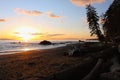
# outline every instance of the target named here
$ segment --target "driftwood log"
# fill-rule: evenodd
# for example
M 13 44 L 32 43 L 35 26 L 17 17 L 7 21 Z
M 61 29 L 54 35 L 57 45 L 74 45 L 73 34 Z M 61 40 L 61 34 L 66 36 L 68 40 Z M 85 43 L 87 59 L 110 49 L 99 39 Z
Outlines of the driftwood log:
M 103 66 L 103 64 L 104 64 L 106 60 L 110 60 L 115 56 L 119 56 L 117 55 L 118 53 L 118 52 L 117 48 L 109 48 L 104 50 L 103 49 L 100 53 L 99 52 L 97 57 L 98 59 L 98 60 L 96 64 L 93 68 L 89 73 L 89 74 L 85 76 L 82 80 L 95 80 L 96 76 L 98 76 L 102 73 L 100 71 Z M 110 62 L 111 61 L 109 61 L 109 62 Z
M 111 58 L 113 58 L 113 56 L 117 53 L 119 52 L 115 49 L 117 48 L 109 48 L 105 49 L 97 53 L 89 54 L 93 56 L 89 56 L 90 58 L 81 64 L 77 64 L 77 65 L 65 70 L 63 70 L 59 72 L 49 76 L 44 79 L 47 80 L 96 80 L 100 77 L 97 77 L 101 75 L 100 74 L 104 73 L 104 71 L 106 68 L 107 66 L 107 68 L 111 66 L 109 65 L 103 65 L 106 63 L 108 64 L 109 63 Z M 102 68 L 105 67 L 105 69 Z
M 85 76 L 82 80 L 94 80 L 92 79 L 100 73 L 100 71 L 99 71 L 103 63 L 103 59 L 99 58 L 96 64 L 93 69 L 89 72 L 89 74 Z
M 64 70 L 61 71 L 52 75 L 48 76 L 45 80 L 81 80 L 84 76 L 88 74 L 94 66 L 96 63 L 98 61 L 92 58 L 88 58 L 90 59 L 85 60 L 85 62 L 75 65 L 72 67 L 68 69 Z

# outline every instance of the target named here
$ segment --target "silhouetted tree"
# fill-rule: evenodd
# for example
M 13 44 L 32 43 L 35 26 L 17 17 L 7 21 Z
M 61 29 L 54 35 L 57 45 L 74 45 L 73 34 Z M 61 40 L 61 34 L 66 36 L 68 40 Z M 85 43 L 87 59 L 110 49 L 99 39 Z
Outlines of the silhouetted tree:
M 102 15 L 100 17 L 100 21 L 101 25 L 103 28 L 104 40 L 105 43 L 110 42 L 110 39 L 106 33 L 107 33 L 106 30 L 106 29 L 107 28 L 103 27 L 105 23 L 106 19 L 105 18 L 105 14 L 103 12 Z
M 87 20 L 89 24 L 89 28 L 91 31 L 90 32 L 92 37 L 95 33 L 95 36 L 96 34 L 100 42 L 103 42 L 104 40 L 104 36 L 103 36 L 99 26 L 98 20 L 99 22 L 99 16 L 97 16 L 97 13 L 94 7 L 90 5 L 87 5 L 86 10 L 87 8 Z
M 120 0 L 114 0 L 113 2 L 108 9 L 105 14 L 105 18 L 103 19 L 105 19 L 105 23 L 104 23 L 103 27 L 105 31 L 106 36 L 110 39 L 110 40 L 115 42 L 115 39 L 119 36 L 120 38 Z

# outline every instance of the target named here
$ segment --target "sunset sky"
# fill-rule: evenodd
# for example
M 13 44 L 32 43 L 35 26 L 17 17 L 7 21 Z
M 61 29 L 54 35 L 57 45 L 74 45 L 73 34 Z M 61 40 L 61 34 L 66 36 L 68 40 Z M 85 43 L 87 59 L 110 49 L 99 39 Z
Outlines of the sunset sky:
M 91 2 L 96 9 L 98 13 L 98 15 L 100 15 L 106 11 L 113 0 L 0 0 L 0 39 L 6 39 L 25 40 L 41 40 L 45 39 L 50 40 L 69 40 L 86 39 L 91 38 L 90 35 L 87 22 L 86 21 L 86 12 L 85 5 Z

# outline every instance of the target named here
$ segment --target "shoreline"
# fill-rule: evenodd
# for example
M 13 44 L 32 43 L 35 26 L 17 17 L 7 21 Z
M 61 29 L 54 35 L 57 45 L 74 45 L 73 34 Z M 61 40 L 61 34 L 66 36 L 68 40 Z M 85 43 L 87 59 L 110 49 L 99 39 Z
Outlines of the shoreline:
M 25 48 L 27 49 L 22 49 L 18 51 L 19 50 L 13 51 L 6 51 L 0 52 L 0 55 L 6 55 L 11 54 L 15 54 L 23 52 L 30 51 L 43 50 L 52 49 L 56 48 L 65 47 L 67 45 L 61 45 L 63 46 L 58 45 L 60 46 L 47 48 L 35 49 L 29 49 Z
M 106 68 L 104 70 L 104 67 L 108 67 L 108 66 L 104 65 L 101 65 L 103 63 L 103 60 L 101 63 L 101 60 L 105 59 L 104 61 L 105 61 L 104 63 L 107 64 L 111 63 L 112 56 L 116 53 L 116 56 L 118 54 L 117 49 L 109 46 L 100 46 L 100 44 L 98 43 L 86 43 L 84 44 L 72 44 L 66 46 L 49 49 L 39 50 L 32 50 L 23 52 L 15 53 L 17 54 L 0 55 L 0 80 L 53 80 L 69 80 L 80 79 L 80 80 L 84 78 L 89 74 L 99 71 L 99 66 L 102 66 L 100 70 L 104 72 L 106 71 Z M 69 50 L 76 49 L 78 48 L 83 52 L 79 52 L 79 55 L 69 55 L 69 53 L 66 54 Z M 97 63 L 99 63 L 99 59 L 100 61 L 100 65 L 99 64 L 98 66 L 98 69 L 95 69 L 97 65 Z M 98 78 L 100 78 L 102 73 L 98 73 L 99 77 Z M 107 63 L 106 60 L 107 58 L 108 62 Z M 109 66 L 109 69 L 111 66 L 111 64 Z M 93 74 L 94 78 L 98 79 L 96 78 Z
M 78 64 L 84 61 L 84 58 L 80 57 L 76 57 L 64 56 L 64 51 L 68 48 L 65 46 L 63 47 L 56 48 L 50 49 L 40 50 L 36 50 L 21 52 L 15 54 L 1 55 L 0 56 L 0 79 L 4 80 L 7 79 L 18 80 L 16 79 L 30 80 L 28 79 L 36 80 L 36 78 L 40 79 L 45 77 L 49 77 L 48 76 L 58 72 L 65 69 L 69 68 L 76 64 Z

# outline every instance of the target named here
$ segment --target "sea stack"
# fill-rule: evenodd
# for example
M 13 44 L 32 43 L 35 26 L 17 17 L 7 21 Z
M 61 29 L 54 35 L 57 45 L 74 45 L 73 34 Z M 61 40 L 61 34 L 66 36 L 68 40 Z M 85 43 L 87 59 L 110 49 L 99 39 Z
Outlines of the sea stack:
M 53 44 L 49 41 L 45 40 L 42 41 L 38 44 L 45 45 L 49 45 Z

